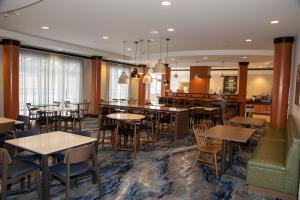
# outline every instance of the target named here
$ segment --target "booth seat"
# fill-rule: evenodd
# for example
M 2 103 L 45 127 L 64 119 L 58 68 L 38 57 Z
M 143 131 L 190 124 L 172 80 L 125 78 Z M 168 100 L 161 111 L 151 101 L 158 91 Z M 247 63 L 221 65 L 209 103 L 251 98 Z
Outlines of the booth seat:
M 290 115 L 288 118 L 286 129 L 275 129 L 270 127 L 266 127 L 261 139 L 260 139 L 252 157 L 248 162 L 247 167 L 247 172 L 246 181 L 248 185 L 273 191 L 277 193 L 281 193 L 296 197 L 298 190 L 299 171 L 300 151 L 300 136 L 298 131 L 297 131 L 293 117 Z

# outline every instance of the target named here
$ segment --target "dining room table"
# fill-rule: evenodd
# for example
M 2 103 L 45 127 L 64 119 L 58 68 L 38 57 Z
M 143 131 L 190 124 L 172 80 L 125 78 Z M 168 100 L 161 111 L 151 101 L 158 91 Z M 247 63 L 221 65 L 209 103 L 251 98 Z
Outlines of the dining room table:
M 120 145 L 118 142 L 118 132 L 120 125 L 122 122 L 129 123 L 133 124 L 134 129 L 133 142 L 133 149 L 135 157 L 137 152 L 139 143 L 137 140 L 137 123 L 141 122 L 139 121 L 145 118 L 145 115 L 140 114 L 126 113 L 113 113 L 109 114 L 105 117 L 112 119 L 116 121 L 116 125 L 117 125 L 116 129 L 114 132 L 114 149 L 115 151 L 120 150 L 122 150 L 122 148 L 118 146 Z M 123 149 L 126 150 L 128 149 Z
M 2 117 L 0 117 L 0 126 L 2 123 L 15 122 L 15 126 L 19 128 L 18 129 L 24 130 L 24 125 L 25 125 L 23 121 L 21 121 L 13 119 Z
M 249 117 L 237 116 L 233 117 L 233 118 L 229 120 L 229 123 L 233 125 L 239 125 L 247 127 L 251 128 L 250 127 L 256 128 L 257 127 L 261 127 L 265 125 L 266 121 L 265 119 Z
M 27 150 L 31 152 L 35 153 L 41 156 L 42 182 L 43 200 L 48 200 L 49 198 L 48 171 L 48 162 L 49 158 L 48 157 L 52 154 L 66 150 L 75 147 L 96 142 L 95 138 L 88 137 L 60 131 L 52 132 L 31 136 L 14 139 L 6 140 L 5 143 L 21 149 Z
M 208 129 L 201 133 L 201 136 L 209 138 L 218 139 L 222 140 L 222 146 L 221 167 L 221 171 L 220 175 L 224 174 L 227 154 L 227 147 L 229 144 L 229 166 L 231 166 L 233 158 L 233 151 L 232 144 L 235 143 L 246 143 L 249 139 L 254 133 L 255 129 L 239 127 L 231 126 L 219 125 L 217 125 L 213 127 Z

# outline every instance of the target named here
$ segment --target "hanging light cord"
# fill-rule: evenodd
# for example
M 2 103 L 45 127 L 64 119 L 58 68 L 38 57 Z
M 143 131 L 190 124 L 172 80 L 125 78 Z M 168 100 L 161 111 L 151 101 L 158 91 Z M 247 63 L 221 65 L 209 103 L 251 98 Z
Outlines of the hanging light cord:
M 142 56 L 143 44 L 143 40 L 140 40 L 140 64 L 142 64 L 141 59 L 142 61 Z
M 150 42 L 152 41 L 148 40 L 147 43 L 148 41 L 148 67 L 150 67 Z
M 124 52 L 123 50 L 124 54 L 124 58 L 123 69 L 124 72 L 125 65 L 126 59 L 125 61 L 126 56 L 125 55 L 125 51 L 126 41 L 124 41 Z
M 168 38 L 166 39 L 167 43 L 167 49 L 166 60 L 166 64 L 168 64 L 168 51 L 169 47 L 168 49 L 169 45 L 168 44 L 170 39 Z
M 137 51 L 138 45 L 138 41 L 135 41 L 135 65 L 137 65 L 137 53 L 138 49 Z
M 161 59 L 161 42 L 162 38 L 160 38 L 160 61 Z

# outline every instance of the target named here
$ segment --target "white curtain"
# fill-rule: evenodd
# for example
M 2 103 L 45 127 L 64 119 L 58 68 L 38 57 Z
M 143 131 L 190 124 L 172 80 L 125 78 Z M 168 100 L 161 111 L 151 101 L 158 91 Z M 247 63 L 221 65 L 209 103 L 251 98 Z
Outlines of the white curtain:
M 152 103 L 158 103 L 158 97 L 161 96 L 161 86 L 162 82 L 161 84 L 162 75 L 156 74 L 151 74 L 152 78 L 152 81 L 150 85 L 150 99 Z
M 123 71 L 129 76 L 129 80 L 130 79 L 130 68 L 128 67 L 123 67 L 123 65 L 119 64 L 111 63 L 107 63 L 107 94 L 108 100 L 117 99 L 128 99 L 130 98 L 130 80 L 129 83 L 129 84 L 120 84 L 119 85 L 118 80 Z
M 78 102 L 82 100 L 83 80 L 83 59 L 41 52 L 21 49 L 20 53 L 19 86 L 20 114 L 25 114 L 27 109 L 26 107 L 26 103 L 39 104 L 50 104 L 54 101 L 64 102 L 65 101 Z

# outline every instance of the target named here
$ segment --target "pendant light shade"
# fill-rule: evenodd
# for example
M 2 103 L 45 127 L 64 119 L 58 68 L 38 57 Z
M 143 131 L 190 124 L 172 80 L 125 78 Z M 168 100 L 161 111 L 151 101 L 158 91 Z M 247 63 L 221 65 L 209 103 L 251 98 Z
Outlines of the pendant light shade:
M 118 80 L 118 83 L 121 84 L 128 84 L 129 82 L 129 78 L 126 73 L 127 72 L 123 71 Z M 126 56 L 125 55 L 126 41 L 124 41 L 124 58 L 123 69 L 124 71 L 125 64 L 125 60 Z
M 157 64 L 156 64 L 154 68 L 154 72 L 157 74 L 166 74 L 166 69 L 164 64 L 163 64 L 161 59 L 160 58 Z
M 120 77 L 119 78 L 118 83 L 121 84 L 128 84 L 129 82 L 129 78 L 125 72 L 123 71 Z
M 178 78 L 178 74 L 176 73 L 175 72 L 174 78 Z
M 166 70 L 165 66 L 162 62 L 161 55 L 161 37 L 160 40 L 160 58 L 158 62 L 155 66 L 154 68 L 154 72 L 157 74 L 166 74 Z
M 164 82 L 164 85 L 169 85 L 169 83 L 170 83 L 168 79 L 167 78 Z
M 140 75 L 138 73 L 138 69 L 135 67 L 133 71 L 131 73 L 131 78 L 136 79 L 140 78 Z
M 224 79 L 224 75 L 222 70 L 222 73 L 220 77 L 222 79 Z M 224 67 L 224 61 L 222 61 L 222 67 Z
M 143 83 L 152 83 L 152 78 L 150 74 L 146 74 L 143 79 Z

